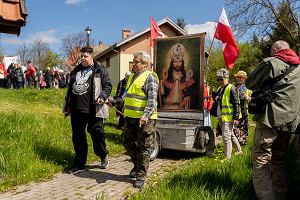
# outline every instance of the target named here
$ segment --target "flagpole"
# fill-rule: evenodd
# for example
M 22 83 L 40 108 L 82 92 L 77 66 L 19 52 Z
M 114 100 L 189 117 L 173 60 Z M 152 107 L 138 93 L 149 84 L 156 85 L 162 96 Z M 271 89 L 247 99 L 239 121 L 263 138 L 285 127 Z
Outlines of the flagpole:
M 209 50 L 209 54 L 210 54 L 213 44 L 214 40 L 214 36 L 213 38 L 210 45 Z
M 209 65 L 209 56 L 207 61 L 206 65 L 206 67 L 205 80 L 207 84 L 207 76 L 209 69 L 208 65 Z M 215 33 L 214 32 L 213 38 L 210 45 L 208 53 L 209 53 L 209 55 L 210 57 L 212 47 L 213 45 Z M 216 28 L 215 31 L 216 33 Z
M 153 61 L 153 46 L 152 48 L 153 43 L 152 34 L 151 35 L 152 28 L 151 19 L 152 21 L 152 16 L 150 16 L 150 54 L 152 65 L 154 64 Z

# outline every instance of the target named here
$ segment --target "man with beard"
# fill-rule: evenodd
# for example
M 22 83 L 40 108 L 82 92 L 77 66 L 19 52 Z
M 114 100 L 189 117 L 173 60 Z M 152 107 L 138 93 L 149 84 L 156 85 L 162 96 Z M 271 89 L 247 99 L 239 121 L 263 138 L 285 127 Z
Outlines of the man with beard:
M 184 56 L 185 48 L 181 43 L 177 43 L 171 47 L 171 58 L 170 65 L 167 72 L 163 72 L 161 79 L 160 90 L 160 107 L 165 110 L 178 110 L 185 109 L 183 110 L 197 108 L 196 101 L 196 94 L 195 81 L 193 77 L 193 71 L 185 67 L 183 58 Z

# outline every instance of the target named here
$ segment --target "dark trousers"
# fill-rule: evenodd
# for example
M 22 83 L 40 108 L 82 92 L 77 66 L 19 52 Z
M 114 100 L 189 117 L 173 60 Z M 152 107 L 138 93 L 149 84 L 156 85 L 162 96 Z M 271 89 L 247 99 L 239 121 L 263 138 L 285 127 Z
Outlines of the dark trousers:
M 74 167 L 83 168 L 85 167 L 87 158 L 88 147 L 85 129 L 87 128 L 88 133 L 90 133 L 93 144 L 94 153 L 102 159 L 104 159 L 109 152 L 106 148 L 105 137 L 105 133 L 103 127 L 103 118 L 98 118 L 89 114 L 83 113 L 75 113 L 71 115 L 72 135 L 72 139 L 75 152 Z
M 137 179 L 145 180 L 149 165 L 150 159 L 150 155 L 153 148 L 154 141 L 155 127 L 154 129 L 155 124 L 155 120 L 149 119 L 146 125 L 141 128 L 139 126 L 139 118 L 132 118 L 126 117 L 125 122 L 123 134 L 123 144 L 128 153 L 129 154 L 134 165 L 134 169 L 137 173 Z

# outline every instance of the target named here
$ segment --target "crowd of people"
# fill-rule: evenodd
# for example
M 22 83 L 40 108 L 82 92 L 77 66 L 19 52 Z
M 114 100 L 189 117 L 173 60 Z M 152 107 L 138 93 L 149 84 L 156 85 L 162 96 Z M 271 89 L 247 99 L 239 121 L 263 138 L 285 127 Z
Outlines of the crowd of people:
M 18 89 L 27 87 L 30 88 L 42 89 L 47 88 L 64 88 L 68 86 L 70 74 L 68 73 L 66 74 L 59 70 L 51 69 L 48 66 L 46 70 L 41 70 L 34 66 L 31 61 L 27 61 L 27 66 L 22 66 L 21 63 L 11 63 L 6 70 L 4 64 L 0 61 L 0 88 L 9 88 Z

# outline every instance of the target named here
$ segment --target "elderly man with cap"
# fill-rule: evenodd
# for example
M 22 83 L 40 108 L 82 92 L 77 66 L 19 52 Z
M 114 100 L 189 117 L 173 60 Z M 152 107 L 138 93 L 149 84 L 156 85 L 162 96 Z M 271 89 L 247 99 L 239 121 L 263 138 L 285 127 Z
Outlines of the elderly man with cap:
M 170 110 L 193 109 L 197 108 L 197 104 L 196 87 L 192 69 L 186 67 L 184 62 L 184 58 L 185 48 L 182 44 L 176 43 L 171 47 L 170 51 L 171 59 L 170 64 L 168 70 L 164 70 L 162 74 L 160 88 L 160 105 L 163 109 Z
M 247 78 L 247 73 L 244 71 L 239 71 L 235 74 L 234 75 L 236 79 L 235 87 L 238 89 L 239 93 L 239 94 L 241 109 L 242 118 L 239 121 L 239 125 L 234 128 L 234 131 L 236 136 L 241 144 L 247 144 L 248 140 L 248 125 L 249 127 L 248 120 L 248 104 L 251 98 L 251 90 L 247 89 L 245 85 L 245 81 Z
M 220 86 L 215 96 L 214 101 L 218 103 L 217 114 L 219 125 L 222 130 L 222 135 L 224 146 L 224 153 L 225 159 L 230 159 L 232 152 L 232 142 L 236 146 L 237 154 L 241 153 L 241 147 L 233 131 L 233 127 L 238 125 L 240 116 L 241 118 L 240 109 L 240 103 L 238 89 L 237 91 L 236 87 L 229 83 L 229 71 L 223 68 L 217 71 L 217 81 Z

